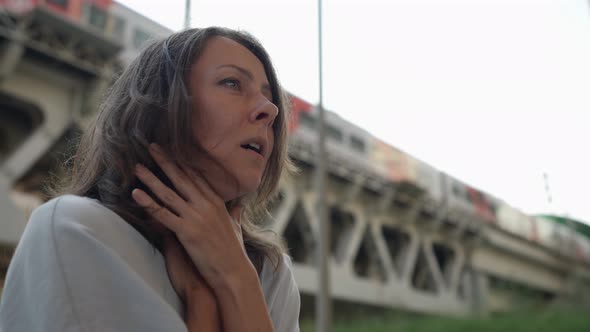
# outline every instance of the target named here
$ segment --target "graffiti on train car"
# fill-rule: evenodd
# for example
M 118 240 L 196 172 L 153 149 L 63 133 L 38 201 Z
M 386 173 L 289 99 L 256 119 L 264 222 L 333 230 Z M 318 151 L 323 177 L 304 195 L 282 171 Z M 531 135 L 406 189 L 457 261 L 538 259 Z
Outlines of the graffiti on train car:
M 22 15 L 36 8 L 45 8 L 71 20 L 78 21 L 86 17 L 95 20 L 99 20 L 106 19 L 107 15 L 107 10 L 113 2 L 112 0 L 88 0 L 66 1 L 34 0 L 0 0 L 0 6 L 15 14 Z
M 411 173 L 414 177 L 415 185 L 422 190 L 428 193 L 431 198 L 436 202 L 441 202 L 443 199 L 443 190 L 440 179 L 441 173 L 433 167 L 420 160 L 409 155 L 407 155 L 408 164 L 413 169 Z
M 289 128 L 290 132 L 295 131 L 300 125 L 300 113 L 308 113 L 312 111 L 313 105 L 294 95 L 289 95 L 291 110 L 291 118 L 289 124 Z
M 369 153 L 369 158 L 374 164 L 379 173 L 387 179 L 394 182 L 406 182 L 415 183 L 416 174 L 410 164 L 406 154 L 377 138 L 373 138 L 372 148 Z
M 526 214 L 489 194 L 472 186 L 466 184 L 452 176 L 440 171 L 412 156 L 369 134 L 359 135 L 359 129 L 353 124 L 343 119 L 335 117 L 328 117 L 328 125 L 340 131 L 344 138 L 351 136 L 354 131 L 357 137 L 362 137 L 365 149 L 353 149 L 349 147 L 350 153 L 361 155 L 368 161 L 369 166 L 384 178 L 395 183 L 408 183 L 423 191 L 428 198 L 436 203 L 439 208 L 454 212 L 453 218 L 468 218 L 480 223 L 493 225 L 526 240 L 531 241 L 569 257 L 588 262 L 586 257 L 590 257 L 590 242 L 586 237 L 573 242 L 573 235 L 565 228 Z M 297 128 L 302 125 L 317 131 L 316 125 L 306 125 L 306 121 L 314 121 L 312 104 L 297 97 L 292 97 L 292 106 L 296 115 L 295 122 L 290 126 L 296 135 L 305 135 L 309 132 L 298 131 Z
M 467 190 L 468 196 L 473 205 L 475 209 L 475 213 L 480 217 L 487 223 L 496 223 L 496 218 L 494 210 L 492 206 L 484 194 L 484 193 L 470 186 L 466 186 Z

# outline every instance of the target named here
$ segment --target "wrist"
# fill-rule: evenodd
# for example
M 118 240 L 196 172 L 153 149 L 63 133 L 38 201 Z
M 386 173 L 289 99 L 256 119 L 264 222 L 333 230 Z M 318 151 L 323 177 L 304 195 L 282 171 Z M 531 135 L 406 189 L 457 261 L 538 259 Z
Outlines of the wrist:
M 226 274 L 216 279 L 215 284 L 211 285 L 216 296 L 219 301 L 230 299 L 235 299 L 246 290 L 250 289 L 252 287 L 260 287 L 260 281 L 256 270 L 253 264 L 249 260 L 245 260 L 245 263 L 235 270 L 235 272 Z
M 201 306 L 211 304 L 216 304 L 216 297 L 212 290 L 206 286 L 204 287 L 194 287 L 186 291 L 185 295 L 183 300 L 187 307 Z
M 220 314 L 223 319 L 224 331 L 273 331 L 272 325 L 258 275 L 254 266 L 250 262 L 241 271 L 225 278 L 222 278 L 214 289 L 218 303 Z
M 211 290 L 207 289 L 199 288 L 197 289 L 193 289 L 187 292 L 184 304 L 184 320 L 189 331 L 220 331 L 220 314 L 217 301 Z

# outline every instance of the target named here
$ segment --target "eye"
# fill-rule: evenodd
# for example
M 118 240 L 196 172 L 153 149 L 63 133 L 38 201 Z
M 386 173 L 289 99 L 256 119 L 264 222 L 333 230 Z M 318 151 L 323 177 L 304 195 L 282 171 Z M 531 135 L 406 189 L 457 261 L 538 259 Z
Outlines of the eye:
M 222 80 L 218 83 L 221 85 L 232 89 L 239 89 L 240 87 L 240 81 L 237 79 L 231 78 L 227 78 Z

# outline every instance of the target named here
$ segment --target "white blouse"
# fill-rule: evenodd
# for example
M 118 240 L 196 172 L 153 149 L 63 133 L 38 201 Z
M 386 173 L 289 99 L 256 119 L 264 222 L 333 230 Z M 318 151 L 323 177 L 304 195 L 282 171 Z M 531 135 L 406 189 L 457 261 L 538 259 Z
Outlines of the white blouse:
M 139 233 L 119 216 L 95 200 L 69 195 L 53 199 L 34 210 L 9 267 L 0 304 L 0 332 L 25 331 L 187 331 L 182 315 L 182 304 L 174 290 L 168 277 L 163 256 Z M 282 266 L 275 272 L 269 262 L 265 262 L 259 278 L 272 322 L 276 331 L 286 332 L 299 331 L 298 319 L 300 307 L 300 296 L 293 276 L 289 257 L 285 255 Z

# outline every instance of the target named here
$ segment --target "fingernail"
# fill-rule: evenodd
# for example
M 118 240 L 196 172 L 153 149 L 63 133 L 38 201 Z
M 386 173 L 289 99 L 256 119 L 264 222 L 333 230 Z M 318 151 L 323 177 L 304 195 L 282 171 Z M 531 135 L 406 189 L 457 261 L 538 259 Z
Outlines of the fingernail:
M 138 189 L 134 189 L 132 192 L 132 196 L 138 203 L 143 204 L 147 204 L 148 202 L 141 191 Z
M 135 172 L 138 174 L 143 174 L 144 172 L 144 166 L 140 164 L 136 164 L 135 167 Z
M 151 143 L 149 146 L 149 148 L 158 153 L 161 153 L 162 150 L 161 149 L 157 143 Z

